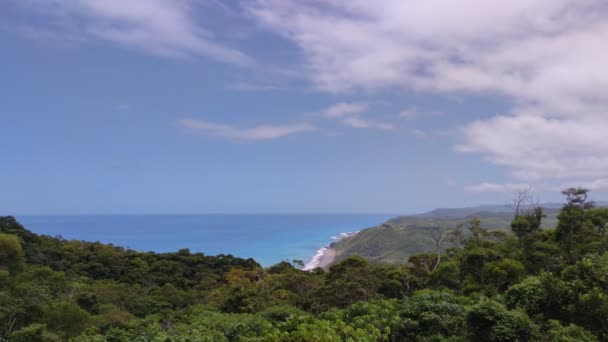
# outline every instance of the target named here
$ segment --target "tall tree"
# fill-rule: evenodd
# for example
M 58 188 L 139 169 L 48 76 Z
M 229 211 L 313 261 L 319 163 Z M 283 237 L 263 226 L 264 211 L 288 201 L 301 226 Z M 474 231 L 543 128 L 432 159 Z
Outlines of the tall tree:
M 573 245 L 578 234 L 582 231 L 585 219 L 585 212 L 593 207 L 593 203 L 588 200 L 588 196 L 589 190 L 584 188 L 569 188 L 561 192 L 566 198 L 566 203 L 558 215 L 558 224 L 556 228 L 556 237 L 562 247 L 566 259 L 570 262 L 574 262 Z

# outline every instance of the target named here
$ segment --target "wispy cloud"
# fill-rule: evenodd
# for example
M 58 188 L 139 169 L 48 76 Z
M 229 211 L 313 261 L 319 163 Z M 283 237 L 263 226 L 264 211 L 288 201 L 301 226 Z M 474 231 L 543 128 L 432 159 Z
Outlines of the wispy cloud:
M 69 25 L 46 26 L 45 31 L 39 30 L 34 32 L 49 32 L 55 38 L 62 32 L 67 36 L 81 35 L 112 42 L 131 48 L 158 55 L 173 57 L 186 57 L 203 56 L 222 62 L 240 65 L 249 65 L 253 63 L 251 58 L 237 49 L 225 45 L 215 40 L 213 34 L 201 27 L 195 19 L 194 13 L 198 6 L 197 1 L 187 0 L 166 1 L 162 0 L 54 0 L 48 1 L 33 0 L 29 1 L 19 1 L 18 5 L 45 16 L 54 16 L 56 20 L 46 20 L 51 25 L 56 21 L 73 23 Z M 62 31 L 58 33 L 51 30 Z
M 361 117 L 370 107 L 367 103 L 357 102 L 340 102 L 326 108 L 321 111 L 321 115 L 329 119 L 336 120 L 350 127 L 362 129 L 373 129 L 390 130 L 394 128 L 394 124 Z
M 597 191 L 604 190 L 608 190 L 608 178 L 599 178 L 589 181 L 581 181 L 577 179 L 573 179 L 561 181 L 544 181 L 533 185 L 526 183 L 498 183 L 484 182 L 477 184 L 466 186 L 464 191 L 475 192 L 488 192 L 509 193 L 513 193 L 533 188 L 537 192 L 546 192 L 552 194 L 558 193 L 558 192 L 571 187 L 582 187 L 588 189 Z
M 465 187 L 465 191 L 474 192 L 489 192 L 510 193 L 526 190 L 531 188 L 529 184 L 514 184 L 510 183 L 504 184 L 492 183 L 484 182 L 482 183 Z
M 339 118 L 351 115 L 356 115 L 361 113 L 368 109 L 368 105 L 366 103 L 350 102 L 342 102 L 333 105 L 323 110 L 324 115 L 329 118 Z
M 369 128 L 386 130 L 390 130 L 395 127 L 391 124 L 372 120 L 364 119 L 357 117 L 347 117 L 342 120 L 342 122 L 352 127 L 357 128 Z
M 218 138 L 226 139 L 236 141 L 248 141 L 271 140 L 298 133 L 313 131 L 315 127 L 306 123 L 301 123 L 285 125 L 272 125 L 268 124 L 255 126 L 246 128 L 237 127 L 232 125 L 214 123 L 202 120 L 194 119 L 181 119 L 177 121 L 180 126 Z

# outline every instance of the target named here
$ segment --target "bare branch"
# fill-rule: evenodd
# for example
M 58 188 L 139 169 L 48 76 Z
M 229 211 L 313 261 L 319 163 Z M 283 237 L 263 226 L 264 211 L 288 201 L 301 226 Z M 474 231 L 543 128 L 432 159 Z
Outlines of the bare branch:
M 528 204 L 532 201 L 532 190 L 529 186 L 529 188 L 522 190 L 517 191 L 514 195 L 512 202 L 513 210 L 514 208 L 515 217 L 519 217 L 522 207 L 527 205 Z
M 433 227 L 431 230 L 431 236 L 435 244 L 435 251 L 437 256 L 433 267 L 429 270 L 429 274 L 437 269 L 441 261 L 441 253 L 444 245 L 450 234 L 448 230 L 437 227 Z

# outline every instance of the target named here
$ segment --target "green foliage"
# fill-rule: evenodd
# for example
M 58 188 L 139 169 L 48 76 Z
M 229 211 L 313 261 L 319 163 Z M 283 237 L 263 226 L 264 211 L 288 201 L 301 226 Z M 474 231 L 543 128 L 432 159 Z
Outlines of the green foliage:
M 3 270 L 7 271 L 13 274 L 17 272 L 22 268 L 23 264 L 23 251 L 21 245 L 17 236 L 8 234 L 0 234 L 0 271 Z
M 373 276 L 378 270 L 373 267 L 364 259 L 358 256 L 353 256 L 338 264 L 331 267 L 324 286 L 319 290 L 318 295 L 327 306 L 334 307 L 344 307 L 359 301 L 373 299 L 376 295 L 380 286 L 380 282 L 377 276 Z
M 562 326 L 559 321 L 553 320 L 549 320 L 547 326 L 546 330 L 548 334 L 548 340 L 556 342 L 591 342 L 598 341 L 598 338 L 588 331 L 581 327 L 574 324 L 570 324 L 567 326 Z
M 75 337 L 84 331 L 90 319 L 90 315 L 76 304 L 72 303 L 56 303 L 58 304 L 53 304 L 45 308 L 45 319 L 47 327 L 50 330 L 60 334 L 66 337 Z
M 55 335 L 50 333 L 45 330 L 46 326 L 42 324 L 32 324 L 12 333 L 10 336 L 10 342 L 56 342 L 61 341 L 59 337 Z
M 459 263 L 455 260 L 441 263 L 437 270 L 431 273 L 428 277 L 428 285 L 434 287 L 445 288 L 457 290 L 461 289 L 461 276 Z
M 588 190 L 581 188 L 571 188 L 562 192 L 566 197 L 567 202 L 561 211 L 558 216 L 559 221 L 556 228 L 555 239 L 559 242 L 563 252 L 564 257 L 568 262 L 573 263 L 582 256 L 588 253 L 604 252 L 608 246 L 605 235 L 608 222 L 608 210 L 605 208 L 594 208 L 593 203 L 588 200 Z
M 509 288 L 504 295 L 504 301 L 509 308 L 521 308 L 529 314 L 536 314 L 541 312 L 541 306 L 546 300 L 546 292 L 539 277 L 533 276 L 527 278 L 521 282 Z
M 399 332 L 399 336 L 412 340 L 419 336 L 423 336 L 429 339 L 446 338 L 452 336 L 462 337 L 466 335 L 466 329 L 464 319 L 465 308 L 464 301 L 448 293 L 425 290 L 415 293 L 410 299 L 404 300 L 405 304 L 402 315 L 405 319 L 403 324 Z
M 466 314 L 466 322 L 473 340 L 478 341 L 521 341 L 538 340 L 540 337 L 538 328 L 523 311 L 507 310 L 501 303 L 491 300 L 485 300 L 471 307 Z
M 540 230 L 542 222 L 543 217 L 545 217 L 544 213 L 544 209 L 541 207 L 535 207 L 528 210 L 523 213 L 517 213 L 515 218 L 511 223 L 511 229 L 519 239 L 523 239 L 527 237 L 527 236 Z
M 483 277 L 485 282 L 490 289 L 488 292 L 494 290 L 500 292 L 504 291 L 511 285 L 519 282 L 525 273 L 524 266 L 519 261 L 507 258 L 504 258 L 498 261 L 485 263 L 482 269 Z
M 447 230 L 453 230 L 460 226 L 467 226 L 472 219 L 478 219 L 481 226 L 490 231 L 509 229 L 513 216 L 512 211 L 496 212 L 485 211 L 482 207 L 471 211 L 461 210 L 455 214 L 441 210 L 427 214 L 397 217 L 381 225 L 362 230 L 354 236 L 338 241 L 334 247 L 341 252 L 336 260 L 341 261 L 352 255 L 362 256 L 372 262 L 395 264 L 404 264 L 411 255 L 433 251 L 434 242 L 429 233 L 431 229 L 436 227 Z M 554 209 L 543 209 L 543 218 L 540 227 L 544 229 L 554 228 L 557 222 L 558 211 Z M 465 237 L 469 235 L 469 231 L 464 233 Z M 457 241 L 447 245 L 454 245 Z

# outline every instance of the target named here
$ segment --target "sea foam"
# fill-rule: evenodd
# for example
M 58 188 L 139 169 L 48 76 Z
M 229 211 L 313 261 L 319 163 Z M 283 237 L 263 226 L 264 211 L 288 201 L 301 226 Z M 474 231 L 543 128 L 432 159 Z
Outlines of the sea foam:
M 317 250 L 316 254 L 313 257 L 302 269 L 304 271 L 310 271 L 320 266 L 324 255 L 327 250 L 332 248 L 329 246 L 324 246 Z M 345 232 L 341 233 L 337 236 L 333 236 L 330 238 L 336 242 L 345 238 L 353 236 L 359 232 L 357 230 L 352 232 Z

